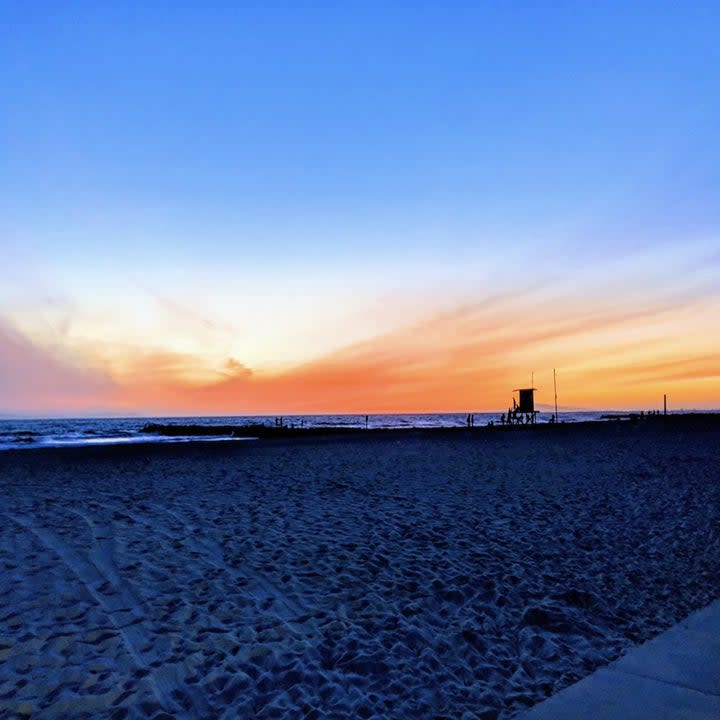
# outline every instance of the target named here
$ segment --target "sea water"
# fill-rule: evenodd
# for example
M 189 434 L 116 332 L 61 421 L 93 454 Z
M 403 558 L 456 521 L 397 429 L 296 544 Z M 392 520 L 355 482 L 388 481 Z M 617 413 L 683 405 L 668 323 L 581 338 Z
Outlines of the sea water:
M 197 416 L 191 417 L 78 418 L 74 419 L 0 419 L 0 449 L 58 446 L 99 445 L 146 442 L 208 441 L 226 439 L 227 435 L 196 437 L 162 437 L 139 432 L 147 423 L 187 425 L 191 424 L 224 426 L 231 425 L 243 426 L 262 424 L 273 427 L 278 416 Z M 290 427 L 325 428 L 335 427 L 350 428 L 366 428 L 382 429 L 462 427 L 467 425 L 467 413 L 394 414 L 288 415 L 282 416 L 283 424 Z M 611 411 L 559 412 L 559 422 L 598 421 Z M 500 413 L 474 413 L 474 427 L 500 422 Z M 537 421 L 544 424 L 550 420 L 552 412 L 539 412 Z

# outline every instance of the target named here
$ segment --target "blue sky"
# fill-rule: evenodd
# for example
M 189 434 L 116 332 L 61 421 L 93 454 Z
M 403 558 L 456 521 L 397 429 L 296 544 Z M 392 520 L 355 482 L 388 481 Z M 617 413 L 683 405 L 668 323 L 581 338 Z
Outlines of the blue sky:
M 720 44 L 718 3 L 381 3 L 34 3 L 8 2 L 0 12 L 5 30 L 0 55 L 1 89 L 0 236 L 6 268 L 0 270 L 0 306 L 4 320 L 34 343 L 80 365 L 94 341 L 150 347 L 187 352 L 208 342 L 187 329 L 162 342 L 163 320 L 151 321 L 157 299 L 193 308 L 212 323 L 227 324 L 238 306 L 247 342 L 225 342 L 216 354 L 245 354 L 253 366 L 292 363 L 389 329 L 453 303 L 470 302 L 509 288 L 573 286 L 588 303 L 618 290 L 612 278 L 621 277 L 633 302 L 654 303 L 659 281 L 673 293 L 708 293 L 717 286 L 720 209 Z M 72 333 L 51 338 L 59 306 Z

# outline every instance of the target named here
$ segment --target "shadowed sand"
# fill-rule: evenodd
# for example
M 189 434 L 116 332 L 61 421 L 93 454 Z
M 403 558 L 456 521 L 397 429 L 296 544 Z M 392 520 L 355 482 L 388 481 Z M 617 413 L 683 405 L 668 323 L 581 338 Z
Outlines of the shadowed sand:
M 718 596 L 720 572 L 718 453 L 720 433 L 716 425 L 692 428 L 655 423 L 548 429 L 531 433 L 395 433 L 228 444 L 96 448 L 10 452 L 0 455 L 0 716 L 206 718 L 508 718 L 618 657 L 627 648 L 660 632 Z

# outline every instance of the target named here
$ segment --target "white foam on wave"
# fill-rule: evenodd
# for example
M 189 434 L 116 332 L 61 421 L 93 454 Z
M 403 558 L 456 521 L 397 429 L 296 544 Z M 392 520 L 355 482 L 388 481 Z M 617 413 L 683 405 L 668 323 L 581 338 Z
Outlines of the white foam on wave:
M 0 450 L 51 448 L 56 447 L 89 447 L 117 445 L 150 444 L 185 443 L 190 442 L 246 441 L 257 440 L 257 437 L 205 436 L 198 437 L 194 436 L 165 437 L 153 436 L 122 436 L 120 437 L 87 437 L 43 438 L 30 442 L 0 443 Z

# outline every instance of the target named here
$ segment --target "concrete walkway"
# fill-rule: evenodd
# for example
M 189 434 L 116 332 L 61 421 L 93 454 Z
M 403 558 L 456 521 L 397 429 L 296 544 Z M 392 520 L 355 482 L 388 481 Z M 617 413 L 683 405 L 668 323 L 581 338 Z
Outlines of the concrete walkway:
M 720 720 L 720 599 L 647 643 L 631 649 L 621 658 L 518 716 L 517 720 L 667 720 L 673 719 Z

